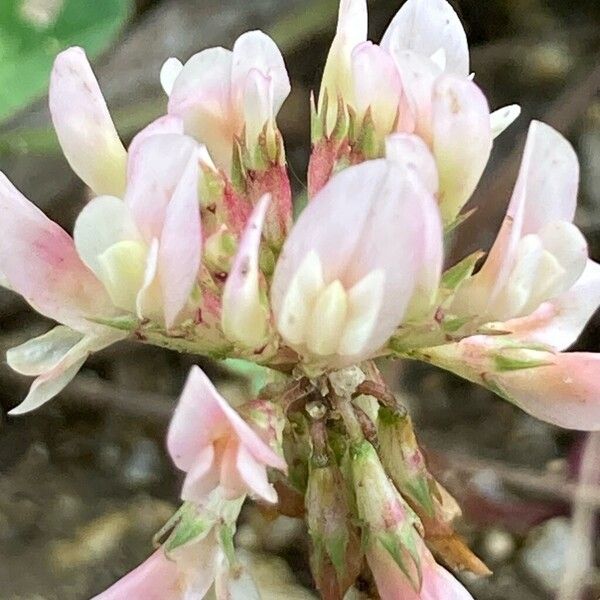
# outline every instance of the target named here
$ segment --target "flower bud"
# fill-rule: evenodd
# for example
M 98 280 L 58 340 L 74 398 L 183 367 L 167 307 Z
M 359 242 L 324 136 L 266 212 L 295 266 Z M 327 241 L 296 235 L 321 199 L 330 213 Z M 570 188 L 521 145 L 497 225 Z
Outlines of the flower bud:
M 352 448 L 351 464 L 358 516 L 365 525 L 366 543 L 366 553 L 369 564 L 383 553 L 389 556 L 404 575 L 406 579 L 415 590 L 419 590 L 421 585 L 420 549 L 422 542 L 416 528 L 421 528 L 421 524 L 417 516 L 403 499 L 387 476 L 375 450 L 370 443 L 363 441 Z
M 359 534 L 352 521 L 346 486 L 339 468 L 333 464 L 311 467 L 305 499 L 308 527 L 312 542 L 311 561 L 311 569 L 318 589 L 325 600 L 341 599 L 360 573 L 362 561 Z

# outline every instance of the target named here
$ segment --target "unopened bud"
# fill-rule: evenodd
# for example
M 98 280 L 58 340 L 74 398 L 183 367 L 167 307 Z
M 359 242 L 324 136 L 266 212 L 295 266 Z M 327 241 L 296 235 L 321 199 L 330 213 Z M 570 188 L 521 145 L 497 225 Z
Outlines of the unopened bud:
M 365 441 L 354 446 L 351 451 L 351 463 L 358 516 L 365 525 L 367 538 L 367 557 L 387 553 L 402 572 L 415 590 L 419 590 L 421 585 L 421 551 L 422 543 L 417 528 L 421 528 L 419 519 L 402 497 L 389 479 L 373 446 Z
M 334 463 L 323 466 L 313 466 L 310 471 L 306 495 L 307 523 L 312 542 L 311 557 L 311 570 L 321 597 L 327 600 L 337 600 L 343 598 L 346 591 L 355 581 L 361 571 L 362 555 L 359 533 L 353 524 L 347 494 L 347 488 L 339 468 Z

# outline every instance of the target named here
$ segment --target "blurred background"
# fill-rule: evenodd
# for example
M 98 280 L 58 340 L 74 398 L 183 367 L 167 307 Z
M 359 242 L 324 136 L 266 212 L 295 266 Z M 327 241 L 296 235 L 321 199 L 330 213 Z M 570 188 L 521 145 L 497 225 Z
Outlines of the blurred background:
M 165 453 L 163 439 L 169 417 L 187 371 L 196 359 L 137 344 L 123 343 L 93 357 L 75 380 L 58 398 L 33 414 L 9 419 L 4 414 L 23 397 L 30 382 L 0 364 L 0 600 L 76 600 L 89 598 L 142 560 L 150 552 L 150 539 L 177 507 L 180 479 Z M 0 0 L 0 167 L 28 197 L 69 230 L 87 197 L 85 189 L 68 168 L 49 124 L 45 95 L 52 59 L 61 48 L 78 43 L 87 49 L 122 137 L 126 139 L 165 110 L 165 98 L 157 80 L 161 64 L 170 55 L 184 60 L 205 47 L 231 44 L 241 32 L 259 27 L 271 34 L 282 48 L 293 80 L 293 91 L 280 116 L 296 191 L 303 189 L 309 148 L 309 92 L 317 89 L 334 28 L 339 0 Z M 465 517 L 460 530 L 495 573 L 487 580 L 464 580 L 478 600 L 537 600 L 553 597 L 565 565 L 570 505 L 583 437 L 538 422 L 491 394 L 427 366 L 383 363 L 388 380 L 409 404 L 432 467 L 463 505 Z M 523 105 L 523 116 L 500 139 L 474 202 L 480 208 L 461 229 L 452 252 L 456 259 L 478 248 L 489 249 L 512 189 L 529 120 L 538 117 L 568 135 L 577 148 L 582 164 L 581 196 L 577 222 L 589 238 L 593 258 L 600 259 L 600 9 L 598 0 L 453 0 L 472 44 L 472 69 L 494 108 L 513 102 Z M 286 518 L 271 519 L 250 508 L 245 511 L 238 541 L 255 563 L 259 581 L 268 588 L 265 598 L 312 598 L 302 523 Z M 0 348 L 1 352 L 49 329 L 50 325 L 11 292 L 0 290 Z M 221 383 L 229 398 L 243 397 L 254 383 L 244 374 L 216 364 L 202 363 Z M 371 0 L 370 36 L 376 42 L 403 0 Z M 577 346 L 582 349 L 599 351 L 600 320 L 595 318 Z M 594 573 L 587 582 L 590 600 L 600 597 L 600 573 Z

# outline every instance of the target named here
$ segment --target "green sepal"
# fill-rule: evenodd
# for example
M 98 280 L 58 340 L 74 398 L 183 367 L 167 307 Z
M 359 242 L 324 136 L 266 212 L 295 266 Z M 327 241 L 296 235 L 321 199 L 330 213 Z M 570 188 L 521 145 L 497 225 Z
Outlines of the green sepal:
M 323 121 L 320 117 L 317 108 L 315 99 L 314 92 L 311 92 L 310 96 L 311 128 L 311 141 L 313 145 L 321 141 L 325 137 L 326 133 L 324 130 L 324 125 Z
M 552 365 L 554 362 L 550 360 L 539 357 L 538 358 L 521 356 L 510 355 L 509 353 L 512 349 L 509 348 L 494 354 L 493 358 L 496 371 L 501 372 L 514 371 Z
M 112 318 L 88 318 L 89 321 L 95 323 L 113 328 L 118 330 L 127 331 L 134 331 L 140 326 L 140 320 L 132 315 L 123 315 Z
M 217 521 L 217 515 L 207 512 L 199 513 L 197 507 L 192 503 L 184 503 L 176 515 L 178 520 L 173 531 L 165 543 L 164 548 L 167 553 L 172 552 L 178 548 L 200 540 L 206 537 Z
M 476 251 L 466 257 L 445 272 L 442 277 L 441 282 L 441 287 L 443 290 L 452 292 L 457 289 L 460 284 L 466 279 L 472 275 L 477 263 L 485 254 L 483 251 Z

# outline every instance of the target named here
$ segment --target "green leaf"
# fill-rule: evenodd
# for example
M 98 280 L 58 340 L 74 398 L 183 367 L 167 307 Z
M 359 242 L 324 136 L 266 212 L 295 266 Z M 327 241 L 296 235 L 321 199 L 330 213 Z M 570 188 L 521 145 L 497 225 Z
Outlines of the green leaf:
M 91 59 L 110 47 L 131 13 L 132 0 L 106 0 L 91 2 L 87 0 L 57 0 L 46 2 L 46 6 L 26 0 L 1 0 L 0 5 L 0 122 L 44 94 L 47 90 L 49 75 L 56 54 L 69 46 L 78 45 L 84 48 Z M 36 5 L 43 7 L 35 10 Z

